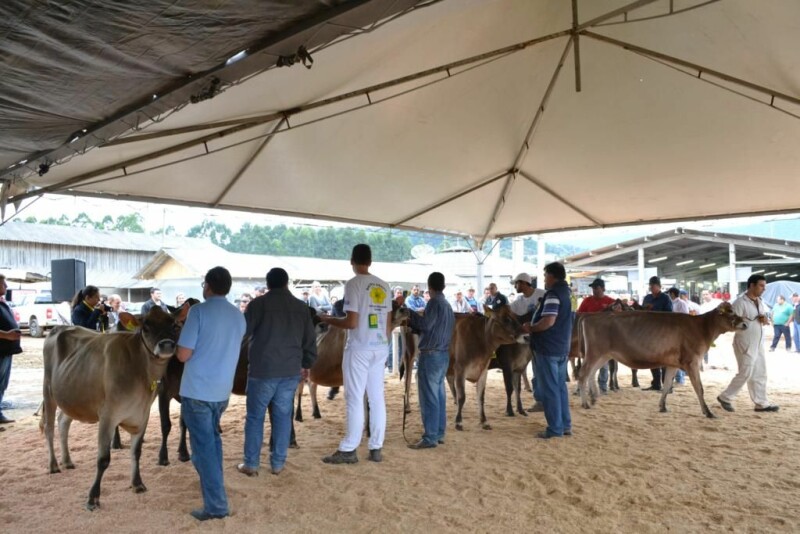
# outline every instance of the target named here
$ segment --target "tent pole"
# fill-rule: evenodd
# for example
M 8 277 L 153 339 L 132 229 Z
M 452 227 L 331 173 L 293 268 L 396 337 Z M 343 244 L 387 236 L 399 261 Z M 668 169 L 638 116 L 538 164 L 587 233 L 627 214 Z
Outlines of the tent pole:
M 622 15 L 646 5 L 660 0 L 638 0 L 628 4 L 584 23 L 575 27 L 575 31 L 580 31 L 586 28 L 594 26 L 609 19 Z
M 538 180 L 520 169 L 519 174 L 535 185 L 543 190 L 582 216 L 594 223 L 594 225 L 602 227 L 605 225 L 590 215 L 548 187 L 543 184 Z
M 218 208 L 222 201 L 231 189 L 248 169 L 255 160 L 262 152 L 269 142 L 273 139 L 274 135 L 287 121 L 285 117 L 284 117 L 274 126 L 253 153 L 240 168 L 235 175 L 216 199 L 213 203 L 213 208 Z
M 578 11 L 577 0 L 572 0 L 573 34 L 574 58 L 576 92 L 581 92 L 581 81 L 580 56 L 578 26 Z

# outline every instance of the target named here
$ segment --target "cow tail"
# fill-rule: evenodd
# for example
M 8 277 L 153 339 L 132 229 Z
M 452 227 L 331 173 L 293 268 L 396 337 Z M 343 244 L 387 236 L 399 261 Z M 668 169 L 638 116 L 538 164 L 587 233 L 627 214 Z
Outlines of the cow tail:
M 586 337 L 585 330 L 584 326 L 585 320 L 581 320 L 578 325 L 579 331 L 579 349 L 578 360 L 579 364 L 577 381 L 578 379 L 578 387 L 580 387 L 581 378 L 585 371 L 584 369 L 586 361 Z

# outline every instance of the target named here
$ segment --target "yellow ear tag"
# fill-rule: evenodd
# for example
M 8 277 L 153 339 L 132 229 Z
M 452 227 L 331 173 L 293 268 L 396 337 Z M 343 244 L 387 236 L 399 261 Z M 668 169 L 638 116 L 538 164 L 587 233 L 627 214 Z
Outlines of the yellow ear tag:
M 134 331 L 136 330 L 136 326 L 134 322 L 135 321 L 130 320 L 124 323 L 125 330 L 127 331 Z
M 151 383 L 150 390 L 151 388 L 151 392 L 155 392 L 155 391 L 157 387 L 157 381 L 153 380 Z

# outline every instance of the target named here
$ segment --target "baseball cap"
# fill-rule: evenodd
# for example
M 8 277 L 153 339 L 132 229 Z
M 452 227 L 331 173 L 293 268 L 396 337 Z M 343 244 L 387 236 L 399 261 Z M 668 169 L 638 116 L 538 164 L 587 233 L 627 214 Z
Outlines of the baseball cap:
M 597 278 L 588 286 L 593 288 L 596 287 L 600 287 L 605 288 L 605 284 L 603 279 L 599 278 Z
M 661 283 L 660 280 L 658 276 L 654 276 L 650 278 L 648 284 L 651 285 L 659 285 L 660 287 Z
M 688 295 L 688 292 L 684 289 L 680 289 L 679 294 L 682 295 Z
M 530 285 L 532 284 L 532 279 L 530 275 L 524 272 L 519 274 L 512 280 L 512 284 L 513 284 L 519 281 L 524 282 Z

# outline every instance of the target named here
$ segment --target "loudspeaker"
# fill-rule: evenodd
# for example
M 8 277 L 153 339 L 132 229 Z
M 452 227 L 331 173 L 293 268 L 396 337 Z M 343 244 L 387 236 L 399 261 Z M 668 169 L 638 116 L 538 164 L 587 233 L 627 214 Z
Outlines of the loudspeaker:
M 85 288 L 86 284 L 86 269 L 84 261 L 75 259 L 64 259 L 60 260 L 51 260 L 51 276 L 52 298 L 54 302 L 70 301 L 77 292 Z

